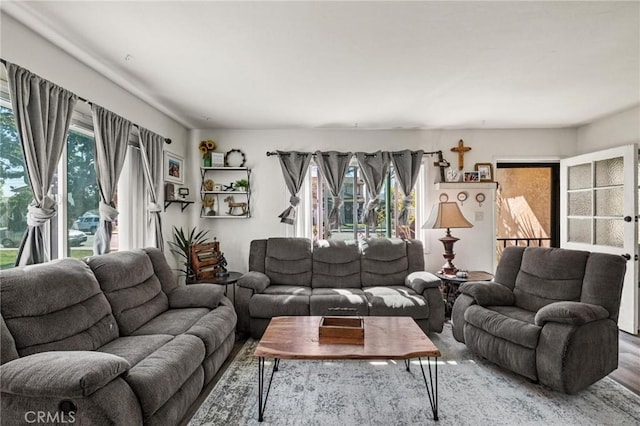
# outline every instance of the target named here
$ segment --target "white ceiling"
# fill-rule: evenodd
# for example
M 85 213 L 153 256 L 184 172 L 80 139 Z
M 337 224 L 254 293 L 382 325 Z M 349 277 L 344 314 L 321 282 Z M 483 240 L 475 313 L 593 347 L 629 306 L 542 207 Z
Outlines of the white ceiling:
M 18 2 L 2 1 L 2 9 L 93 68 L 189 128 L 520 128 L 576 126 L 640 103 L 640 2 L 301 2 L 195 2 L 173 1 L 110 2 L 76 1 Z

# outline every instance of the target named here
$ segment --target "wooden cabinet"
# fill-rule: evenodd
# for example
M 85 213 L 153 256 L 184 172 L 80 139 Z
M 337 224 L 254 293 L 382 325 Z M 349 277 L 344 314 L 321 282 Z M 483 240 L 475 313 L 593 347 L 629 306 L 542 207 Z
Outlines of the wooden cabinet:
M 251 217 L 251 169 L 244 167 L 201 167 L 201 217 L 212 219 L 245 219 Z M 237 183 L 240 181 L 246 181 L 247 187 L 239 187 Z

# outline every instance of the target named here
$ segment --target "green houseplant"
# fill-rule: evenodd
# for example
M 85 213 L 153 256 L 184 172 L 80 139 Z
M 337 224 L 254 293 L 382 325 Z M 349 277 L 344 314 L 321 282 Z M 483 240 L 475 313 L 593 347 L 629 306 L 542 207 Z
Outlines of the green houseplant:
M 237 189 L 243 191 L 248 191 L 249 187 L 249 181 L 246 179 L 238 179 L 234 184 L 234 189 Z
M 209 231 L 207 230 L 198 230 L 196 226 L 185 232 L 182 228 L 178 228 L 174 226 L 173 229 L 173 235 L 174 241 L 169 241 L 170 249 L 173 254 L 177 256 L 177 259 L 181 267 L 177 269 L 180 272 L 186 277 L 186 282 L 189 283 L 195 281 L 195 275 L 191 264 L 190 249 L 192 245 L 204 243 L 208 241 L 207 235 Z

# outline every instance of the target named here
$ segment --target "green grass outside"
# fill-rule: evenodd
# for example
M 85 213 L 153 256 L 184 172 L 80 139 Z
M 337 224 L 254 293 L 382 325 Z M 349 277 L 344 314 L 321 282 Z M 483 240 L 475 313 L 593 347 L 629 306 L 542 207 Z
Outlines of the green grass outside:
M 17 255 L 18 249 L 9 249 L 5 250 L 0 250 L 0 269 L 6 269 L 10 268 L 14 266 Z M 89 256 L 93 254 L 93 249 L 81 249 L 79 250 L 71 250 L 71 257 L 79 259 Z

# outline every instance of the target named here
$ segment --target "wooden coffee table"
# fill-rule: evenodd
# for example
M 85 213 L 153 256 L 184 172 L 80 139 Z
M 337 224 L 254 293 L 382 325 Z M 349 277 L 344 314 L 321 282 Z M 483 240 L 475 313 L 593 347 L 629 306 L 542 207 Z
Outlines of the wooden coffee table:
M 364 345 L 346 344 L 319 343 L 319 330 L 320 316 L 295 316 L 293 317 L 276 317 L 272 319 L 254 353 L 258 359 L 259 415 L 258 420 L 262 422 L 269 392 L 274 374 L 278 370 L 280 359 L 326 360 L 347 359 L 369 360 L 374 359 L 403 359 L 406 369 L 410 372 L 410 359 L 418 358 L 434 420 L 438 420 L 437 362 L 434 362 L 433 373 L 430 360 L 442 356 L 438 349 L 410 317 L 386 317 L 364 316 Z M 274 359 L 272 372 L 265 393 L 265 357 Z M 428 381 L 422 363 L 422 356 L 427 358 L 429 380 Z

